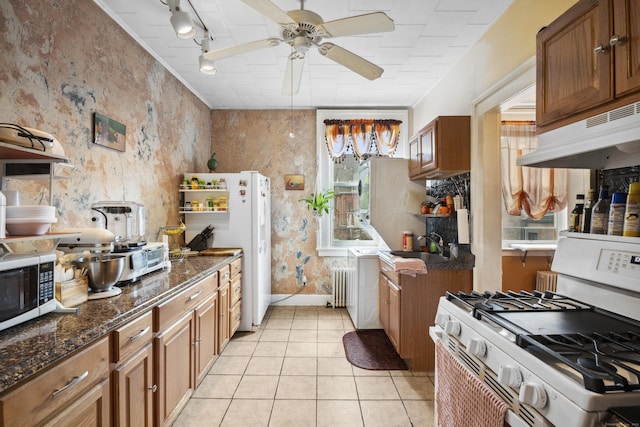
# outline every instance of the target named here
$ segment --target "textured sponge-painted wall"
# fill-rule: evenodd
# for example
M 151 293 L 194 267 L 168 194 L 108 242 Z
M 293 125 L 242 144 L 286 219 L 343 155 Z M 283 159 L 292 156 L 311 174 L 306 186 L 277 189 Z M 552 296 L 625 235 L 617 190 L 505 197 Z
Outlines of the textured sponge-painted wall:
M 53 203 L 57 209 L 58 223 L 55 228 L 91 226 L 89 204 L 105 200 L 128 200 L 144 203 L 147 213 L 147 239 L 155 240 L 159 226 L 177 223 L 179 178 L 182 171 L 196 169 L 211 153 L 210 109 L 140 46 L 92 1 L 9 0 L 0 2 L 0 94 L 0 121 L 36 128 L 54 134 L 61 143 L 69 160 L 75 167 L 68 180 L 56 180 L 53 186 Z M 126 125 L 126 150 L 122 152 L 93 144 L 93 112 L 98 112 Z M 48 185 L 10 180 L 9 189 L 20 189 L 22 204 L 38 204 L 48 199 Z

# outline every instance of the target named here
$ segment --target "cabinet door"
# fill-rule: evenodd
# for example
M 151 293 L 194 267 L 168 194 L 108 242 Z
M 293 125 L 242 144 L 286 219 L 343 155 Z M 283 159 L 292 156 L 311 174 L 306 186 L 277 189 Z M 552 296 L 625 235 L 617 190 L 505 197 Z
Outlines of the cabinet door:
M 410 177 L 420 174 L 420 141 L 419 136 L 409 142 L 409 173 L 408 171 Z
M 224 348 L 230 340 L 230 302 L 229 281 L 227 283 L 221 286 L 218 291 L 219 315 L 219 335 L 218 333 L 219 340 L 218 347 L 220 352 L 222 352 Z
M 379 311 L 380 321 L 387 335 L 389 334 L 389 292 L 388 279 L 384 274 L 380 273 L 379 276 Z
M 195 325 L 196 329 L 195 352 L 196 362 L 195 362 L 197 385 L 201 382 L 218 353 L 218 300 L 217 293 L 208 299 L 195 310 Z
M 111 425 L 109 421 L 110 410 L 109 387 L 109 381 L 108 379 L 96 385 L 86 392 L 71 405 L 51 420 L 43 425 L 49 427 L 65 427 L 69 426 L 80 427 L 108 427 Z
M 194 373 L 194 319 L 192 311 L 182 317 L 158 335 L 154 340 L 155 347 L 154 356 L 157 362 L 155 376 L 157 386 L 156 397 L 156 416 L 158 425 L 170 425 L 188 399 L 195 388 Z
M 429 125 L 422 129 L 419 135 L 420 153 L 420 172 L 427 172 L 437 168 L 438 164 L 436 154 L 436 137 L 438 122 L 434 121 Z
M 131 427 L 135 426 L 144 427 L 153 425 L 153 397 L 155 388 L 153 381 L 153 351 L 152 344 L 148 342 L 140 351 L 118 366 L 114 371 L 114 425 L 124 427 Z
M 612 36 L 618 36 L 619 42 L 612 47 L 615 60 L 615 92 L 617 96 L 640 90 L 640 2 L 633 0 L 614 0 L 613 5 L 614 21 L 614 27 Z
M 537 68 L 536 105 L 538 126 L 542 126 L 613 99 L 613 84 L 611 50 L 609 46 L 610 30 L 610 9 L 607 1 L 581 0 L 564 14 L 544 29 L 539 32 L 537 38 Z M 594 48 L 602 46 L 600 53 L 594 53 Z
M 389 309 L 388 330 L 388 336 L 394 347 L 399 354 L 401 353 L 400 328 L 401 326 L 401 304 L 400 295 L 401 291 L 400 288 L 388 280 L 389 303 L 388 304 Z

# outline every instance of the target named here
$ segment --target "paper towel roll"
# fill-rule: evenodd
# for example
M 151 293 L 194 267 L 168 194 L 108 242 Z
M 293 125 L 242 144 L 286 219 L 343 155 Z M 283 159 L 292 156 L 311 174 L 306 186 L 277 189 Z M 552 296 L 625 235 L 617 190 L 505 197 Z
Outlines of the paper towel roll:
M 468 209 L 458 209 L 457 212 L 458 239 L 458 244 L 469 244 L 469 232 Z

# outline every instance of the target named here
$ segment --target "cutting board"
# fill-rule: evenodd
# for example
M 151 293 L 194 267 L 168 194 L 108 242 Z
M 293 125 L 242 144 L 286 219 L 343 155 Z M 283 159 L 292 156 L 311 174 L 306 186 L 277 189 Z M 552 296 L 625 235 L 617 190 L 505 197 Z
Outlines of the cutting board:
M 204 250 L 198 252 L 199 255 L 210 256 L 235 256 L 243 252 L 241 248 L 208 248 Z

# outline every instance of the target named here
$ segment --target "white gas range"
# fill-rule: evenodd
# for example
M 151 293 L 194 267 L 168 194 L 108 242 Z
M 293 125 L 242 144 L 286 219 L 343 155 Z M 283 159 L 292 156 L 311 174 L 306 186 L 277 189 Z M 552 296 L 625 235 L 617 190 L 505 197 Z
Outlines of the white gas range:
M 432 339 L 441 341 L 460 363 L 491 388 L 510 407 L 506 421 L 513 426 L 637 426 L 640 421 L 640 239 L 567 233 L 559 241 L 552 269 L 558 273 L 557 293 L 490 293 L 450 294 L 440 299 L 435 326 L 431 331 Z

